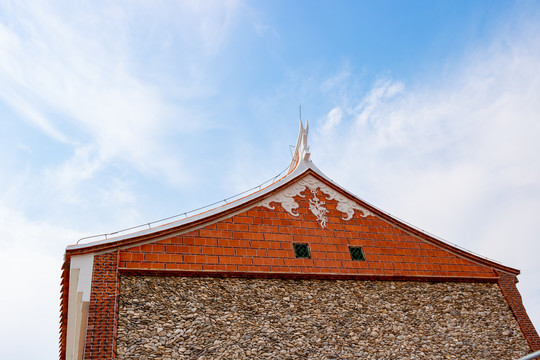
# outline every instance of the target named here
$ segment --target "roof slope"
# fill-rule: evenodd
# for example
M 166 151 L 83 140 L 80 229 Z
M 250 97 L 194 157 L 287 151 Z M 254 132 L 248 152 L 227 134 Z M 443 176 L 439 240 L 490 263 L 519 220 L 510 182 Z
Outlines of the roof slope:
M 276 205 L 286 210 L 293 220 L 296 216 L 300 206 L 294 197 L 303 198 L 307 189 L 311 190 L 316 197 L 304 205 L 303 209 L 315 206 L 312 202 L 316 199 L 320 202 L 316 195 L 316 190 L 321 191 L 320 195 L 329 200 L 336 201 L 337 208 L 345 222 L 349 221 L 355 213 L 363 217 L 369 216 L 370 219 L 375 219 L 415 238 L 468 261 L 502 271 L 518 275 L 519 270 L 508 267 L 460 248 L 436 238 L 392 216 L 357 197 L 341 187 L 321 172 L 313 163 L 310 158 L 309 146 L 307 144 L 308 124 L 305 128 L 300 121 L 300 129 L 295 150 L 286 175 L 262 189 L 229 203 L 190 217 L 153 228 L 129 234 L 84 244 L 69 245 L 66 250 L 67 257 L 77 254 L 82 254 L 119 248 L 123 248 L 146 244 L 176 235 L 189 233 L 233 216 L 256 206 L 264 206 L 273 210 Z

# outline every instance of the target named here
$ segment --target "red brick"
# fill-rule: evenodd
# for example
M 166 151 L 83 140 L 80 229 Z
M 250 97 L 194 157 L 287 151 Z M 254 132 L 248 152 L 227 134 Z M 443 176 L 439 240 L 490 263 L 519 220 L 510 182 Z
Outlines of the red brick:
M 131 261 L 132 259 L 132 254 L 130 253 L 125 252 L 121 252 L 119 257 L 120 261 Z
M 284 258 L 294 256 L 294 255 L 293 251 L 292 251 L 269 249 L 268 252 L 268 256 L 271 257 L 275 257 Z
M 165 246 L 160 244 L 153 244 L 152 247 L 152 252 L 157 253 L 161 253 L 165 252 Z
M 140 247 L 140 251 L 145 252 L 152 252 L 152 245 L 150 244 L 146 244 L 141 246 Z
M 159 254 L 158 257 L 158 261 L 161 262 L 169 262 L 170 260 L 170 255 L 168 254 Z
M 448 276 L 495 277 L 488 267 L 478 265 L 434 246 L 375 217 L 362 218 L 356 215 L 349 222 L 341 219 L 342 214 L 336 210 L 336 201 L 327 201 L 329 212 L 327 228 L 322 229 L 308 208 L 299 209 L 299 217 L 293 217 L 277 205 L 275 212 L 259 207 L 186 234 L 175 236 L 158 242 L 122 250 L 119 261 L 122 267 L 156 268 L 158 263 L 168 269 L 179 269 L 188 264 L 205 265 L 205 269 L 217 268 L 216 265 L 231 266 L 238 271 L 282 271 L 289 268 L 294 272 L 304 272 L 341 274 L 360 273 L 365 274 L 368 269 L 372 274 L 407 275 L 430 274 L 434 276 Z M 295 259 L 292 243 L 307 243 L 311 250 L 311 259 Z M 363 246 L 366 261 L 351 261 L 348 246 Z M 304 205 L 308 204 L 307 199 L 301 199 Z
M 146 253 L 145 256 L 145 261 L 148 262 L 154 262 L 159 261 L 159 255 L 154 253 Z
M 188 253 L 191 254 L 201 254 L 202 252 L 202 247 L 200 246 L 188 246 Z
M 116 327 L 117 321 L 115 309 L 117 308 L 118 282 L 117 272 L 118 251 L 94 256 L 94 271 L 88 317 L 87 334 L 85 346 L 84 359 L 101 359 L 112 358 L 116 353 Z M 133 267 L 133 262 L 128 264 Z

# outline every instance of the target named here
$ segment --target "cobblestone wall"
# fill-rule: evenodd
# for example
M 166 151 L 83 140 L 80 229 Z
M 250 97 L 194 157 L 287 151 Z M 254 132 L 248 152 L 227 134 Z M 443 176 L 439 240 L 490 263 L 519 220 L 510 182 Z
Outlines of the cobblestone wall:
M 214 278 L 129 276 L 123 275 L 120 288 L 117 350 L 119 359 L 360 359 L 516 359 L 531 351 L 496 283 L 448 283 L 334 280 L 224 279 Z

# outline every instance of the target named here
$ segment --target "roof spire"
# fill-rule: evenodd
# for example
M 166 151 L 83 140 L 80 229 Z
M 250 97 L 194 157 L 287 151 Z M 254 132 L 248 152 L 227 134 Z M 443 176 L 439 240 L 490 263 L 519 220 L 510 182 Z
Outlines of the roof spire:
M 305 128 L 300 117 L 299 123 L 300 121 L 300 127 L 297 142 L 290 165 L 288 171 L 290 172 L 301 162 L 310 162 L 310 156 L 309 147 L 307 143 L 307 139 L 309 128 L 309 124 L 307 120 Z

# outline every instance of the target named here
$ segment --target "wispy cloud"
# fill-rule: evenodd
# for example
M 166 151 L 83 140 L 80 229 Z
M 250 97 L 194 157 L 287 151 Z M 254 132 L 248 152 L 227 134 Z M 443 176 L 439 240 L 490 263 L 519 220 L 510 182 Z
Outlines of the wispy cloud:
M 348 188 L 384 209 L 460 245 L 524 270 L 521 287 L 533 303 L 540 293 L 536 279 L 540 276 L 540 268 L 535 258 L 540 249 L 540 228 L 534 214 L 540 214 L 540 74 L 540 40 L 537 27 L 524 26 L 526 33 L 501 36 L 491 46 L 478 50 L 457 66 L 421 83 L 407 84 L 387 78 L 376 83 L 366 95 L 359 96 L 355 105 L 341 105 L 332 109 L 314 137 L 314 159 L 321 158 L 321 168 L 325 169 Z M 331 132 L 338 137 L 339 148 L 327 144 L 326 140 Z M 540 309 L 537 302 L 532 310 L 536 323 L 540 323 Z
M 0 272 L 18 274 L 6 279 L 0 309 L 20 308 L 21 297 L 28 315 L 1 313 L 0 338 L 41 339 L 35 352 L 18 344 L 0 349 L 0 358 L 38 358 L 43 351 L 56 354 L 59 267 L 64 246 L 89 233 L 107 232 L 153 219 L 154 213 L 164 217 L 220 199 L 212 194 L 233 195 L 275 175 L 288 164 L 287 143 L 294 144 L 297 128 L 291 117 L 301 102 L 304 118 L 310 120 L 313 160 L 338 183 L 386 210 L 461 245 L 525 270 L 520 279 L 525 300 L 535 302 L 536 324 L 540 321 L 540 291 L 535 283 L 540 274 L 534 254 L 538 252 L 540 188 L 540 149 L 536 142 L 540 135 L 540 49 L 537 24 L 520 21 L 519 30 L 502 31 L 493 43 L 436 76 L 413 83 L 385 74 L 365 92 L 365 80 L 373 75 L 358 70 L 360 59 L 310 58 L 309 65 L 278 51 L 289 49 L 287 28 L 278 19 L 238 1 L 136 1 L 40 2 L 21 0 L 0 2 L 0 100 L 1 124 L 0 140 L 13 137 L 0 154 L 0 190 Z M 244 79 L 244 86 L 254 86 L 253 95 L 229 86 L 244 69 L 241 60 L 259 62 L 268 55 L 280 59 L 251 69 L 272 70 L 259 78 L 263 91 Z M 210 111 L 216 101 L 226 103 L 229 90 L 248 104 L 250 116 L 238 116 L 239 110 L 229 103 L 220 108 L 236 108 L 225 115 Z M 179 187 L 199 194 L 177 198 Z M 34 327 L 29 330 L 20 319 L 32 319 Z M 334 76 L 327 76 L 330 64 L 335 64 Z M 248 38 L 246 48 L 234 48 Z M 200 185 L 211 177 L 212 186 Z M 35 294 L 46 300 L 36 303 Z M 15 121 L 20 127 L 5 125 Z
M 323 135 L 329 135 L 334 129 L 336 127 L 339 125 L 343 116 L 343 110 L 339 107 L 337 107 L 333 109 L 328 113 L 326 121 L 322 124 L 322 126 L 320 130 Z
M 99 44 L 104 38 L 88 36 L 88 32 L 72 27 L 48 6 L 32 4 L 15 6 L 11 11 L 12 19 L 9 27 L 0 28 L 1 37 L 11 39 L 2 43 L 2 54 L 0 60 L 0 75 L 3 81 L 1 95 L 4 101 L 20 111 L 23 116 L 56 140 L 67 141 L 84 146 L 89 142 L 96 145 L 95 161 L 100 162 L 127 152 L 135 163 L 143 163 L 140 153 L 145 153 L 148 143 L 155 141 L 155 130 L 162 121 L 163 103 L 156 92 L 132 76 L 117 54 L 108 53 L 105 45 Z
M 193 26 L 197 29 L 199 37 L 202 41 L 202 48 L 208 53 L 212 55 L 216 54 L 226 42 L 231 27 L 237 11 L 240 5 L 240 1 L 236 0 L 228 0 L 226 1 L 189 1 L 182 4 L 188 11 L 185 12 L 185 20 L 197 24 Z
M 178 154 L 174 156 L 164 151 L 162 145 L 171 129 L 180 133 L 197 129 L 201 121 L 168 100 L 174 89 L 162 86 L 142 71 L 133 55 L 138 51 L 136 39 L 130 39 L 128 31 L 134 10 L 127 4 L 123 7 L 108 5 L 61 9 L 48 4 L 21 1 L 4 5 L 4 15 L 0 24 L 0 78 L 3 84 L 0 97 L 26 119 L 55 140 L 73 144 L 77 148 L 72 158 L 58 168 L 58 177 L 63 177 L 66 171 L 90 176 L 114 160 L 125 161 L 142 173 L 159 172 L 174 182 L 184 182 L 186 172 L 182 171 Z M 179 87 L 198 87 L 193 75 L 203 71 L 194 68 L 206 57 L 215 56 L 225 42 L 234 17 L 237 1 L 211 3 L 183 2 L 175 8 L 178 15 L 190 20 L 178 31 L 191 41 L 199 41 L 207 53 L 192 59 L 192 66 L 187 66 L 187 79 Z M 173 15 L 148 7 L 148 11 L 158 12 L 153 14 L 171 20 Z
M 213 84 L 203 68 L 225 48 L 240 4 L 236 1 L 180 2 L 171 7 L 155 2 L 132 4 L 127 1 L 122 3 L 90 2 L 71 6 L 54 2 L 23 1 L 2 2 L 0 9 L 0 102 L 19 116 L 8 121 L 24 121 L 46 136 L 18 142 L 16 146 L 30 159 L 40 157 L 50 144 L 62 147 L 62 154 L 46 164 L 32 167 L 28 172 L 14 164 L 3 168 L 2 190 L 0 194 L 0 270 L 4 273 L 16 272 L 16 276 L 4 279 L 0 333 L 3 339 L 36 338 L 36 346 L 24 350 L 17 346 L 0 348 L 0 358 L 38 358 L 44 353 L 57 353 L 58 327 L 58 298 L 61 257 L 66 245 L 87 234 L 69 228 L 98 232 L 115 230 L 105 226 L 96 227 L 93 218 L 100 215 L 105 225 L 111 223 L 133 225 L 138 221 L 140 200 L 130 174 L 159 178 L 162 183 L 182 184 L 189 180 L 193 164 L 182 154 L 191 141 L 172 141 L 209 127 L 204 118 L 182 104 L 207 95 Z M 160 69 L 162 64 L 175 64 L 177 68 Z M 29 317 L 33 318 L 31 329 L 24 325 Z M 47 139 L 46 145 L 30 141 Z M 63 227 L 52 224 L 62 218 Z M 25 314 L 12 311 L 24 307 Z M 175 42 L 170 48 L 166 42 Z
M 78 203 L 81 209 L 94 209 L 93 214 L 101 213 L 99 204 L 114 203 L 117 209 L 126 212 L 125 221 L 139 221 L 134 204 L 142 197 L 137 190 L 138 184 L 126 176 L 133 174 L 155 179 L 162 184 L 178 188 L 192 182 L 200 166 L 193 158 L 194 133 L 202 133 L 215 126 L 202 111 L 195 110 L 191 103 L 205 98 L 214 91 L 215 83 L 205 70 L 226 46 L 242 7 L 238 1 L 182 2 L 169 5 L 158 3 L 111 3 L 90 2 L 77 6 L 66 6 L 57 2 L 37 3 L 25 0 L 0 4 L 0 101 L 19 115 L 14 121 L 22 119 L 49 138 L 49 144 L 63 144 L 62 156 L 39 168 L 40 174 L 28 173 L 28 180 L 15 182 L 5 178 L 2 182 L 26 201 L 16 200 L 12 206 L 21 210 L 25 206 L 45 209 L 49 215 L 61 211 L 62 203 L 73 207 Z M 45 144 L 23 142 L 31 154 L 44 152 Z M 29 194 L 33 194 L 31 204 L 27 203 Z

